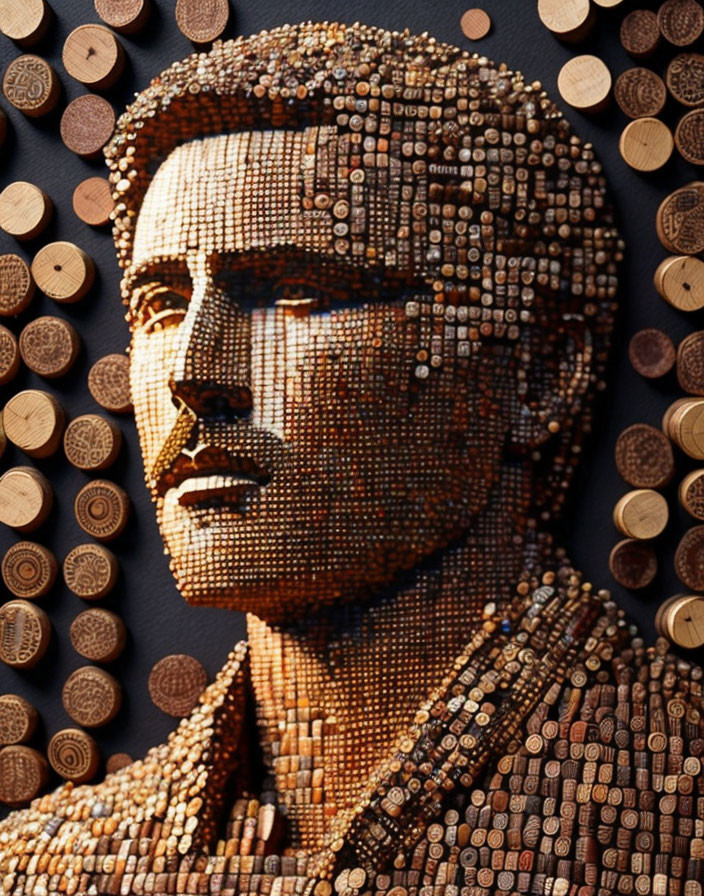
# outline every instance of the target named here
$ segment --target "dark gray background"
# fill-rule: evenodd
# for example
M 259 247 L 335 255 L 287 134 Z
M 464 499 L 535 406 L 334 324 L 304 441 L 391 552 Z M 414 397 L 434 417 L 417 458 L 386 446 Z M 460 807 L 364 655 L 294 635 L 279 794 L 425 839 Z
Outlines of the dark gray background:
M 693 522 L 677 506 L 674 486 L 667 491 L 673 516 L 667 534 L 657 543 L 662 572 L 647 593 L 628 593 L 612 582 L 606 560 L 618 536 L 610 518 L 614 502 L 628 488 L 615 471 L 612 451 L 619 431 L 634 421 L 658 425 L 666 406 L 681 394 L 673 377 L 655 385 L 639 378 L 630 367 L 625 350 L 630 334 L 645 326 L 660 326 L 677 340 L 703 324 L 702 316 L 678 314 L 661 300 L 651 284 L 654 267 L 666 254 L 655 236 L 654 217 L 659 201 L 671 190 L 699 176 L 696 169 L 675 156 L 663 171 L 644 177 L 625 166 L 618 153 L 618 137 L 627 120 L 616 107 L 595 119 L 565 109 L 580 134 L 594 143 L 606 169 L 619 208 L 628 249 L 623 296 L 624 307 L 611 376 L 611 387 L 598 417 L 592 455 L 585 465 L 565 528 L 565 540 L 577 565 L 597 587 L 611 587 L 616 599 L 638 621 L 648 641 L 654 637 L 653 618 L 659 602 L 681 589 L 672 569 L 672 551 L 685 528 Z M 0 231 L 0 253 L 17 252 L 29 261 L 40 245 L 55 239 L 73 240 L 95 259 L 99 273 L 95 287 L 81 303 L 61 307 L 39 293 L 28 310 L 16 320 L 4 321 L 17 334 L 28 320 L 41 314 L 54 314 L 72 321 L 83 338 L 83 350 L 72 372 L 60 380 L 45 381 L 23 369 L 15 381 L 0 389 L 1 404 L 22 387 L 47 389 L 59 398 L 70 416 L 99 411 L 85 387 L 89 366 L 105 353 L 124 350 L 128 337 L 118 290 L 119 277 L 109 230 L 97 231 L 79 221 L 70 206 L 73 189 L 86 176 L 107 173 L 102 162 L 85 162 L 63 147 L 57 126 L 65 103 L 86 91 L 63 70 L 60 51 L 69 32 L 80 24 L 99 21 L 91 0 L 53 0 L 55 16 L 49 35 L 37 50 L 57 69 L 64 93 L 57 112 L 46 119 L 28 120 L 1 99 L 11 124 L 8 139 L 0 155 L 0 189 L 15 180 L 31 180 L 49 193 L 57 209 L 49 229 L 35 243 L 21 245 Z M 134 508 L 127 532 L 111 545 L 119 557 L 122 573 L 112 596 L 100 604 L 120 612 L 130 632 L 127 649 L 112 669 L 124 685 L 124 707 L 114 722 L 95 733 L 104 756 L 120 750 L 139 758 L 148 747 L 163 740 L 176 723 L 152 705 L 146 689 L 151 664 L 167 653 L 188 651 L 200 659 L 213 677 L 224 661 L 228 651 L 245 632 L 244 617 L 228 611 L 188 607 L 175 591 L 143 481 L 139 450 L 132 417 L 117 418 L 127 442 L 117 465 L 105 474 L 128 489 Z M 629 3 L 612 12 L 600 10 L 598 30 L 577 49 L 558 42 L 540 23 L 534 0 L 483 0 L 494 22 L 491 35 L 472 48 L 524 72 L 530 80 L 540 79 L 553 97 L 557 98 L 556 79 L 562 64 L 576 52 L 595 52 L 607 61 L 614 76 L 634 64 L 619 46 L 617 29 Z M 470 48 L 458 24 L 468 4 L 454 0 L 431 3 L 415 0 L 365 0 L 353 3 L 336 0 L 250 0 L 233 7 L 225 38 L 248 34 L 288 22 L 307 20 L 358 20 L 392 29 L 410 29 Z M 68 629 L 73 618 L 87 606 L 60 583 L 40 602 L 50 615 L 54 633 L 48 654 L 34 671 L 20 672 L 0 666 L 0 692 L 20 692 L 39 708 L 43 723 L 32 744 L 42 750 L 53 732 L 72 723 L 60 704 L 61 686 L 70 672 L 84 663 L 69 644 Z M 149 27 L 138 37 L 120 37 L 130 61 L 118 88 L 106 94 L 119 111 L 154 75 L 194 49 L 174 24 L 174 0 L 157 0 Z M 89 540 L 73 520 L 72 500 L 88 476 L 72 468 L 60 454 L 36 465 L 47 474 L 55 487 L 56 507 L 48 523 L 30 537 L 54 549 L 60 563 L 74 545 Z M 0 35 L 1 70 L 22 50 Z M 0 470 L 28 461 L 21 452 L 8 445 Z M 0 526 L 0 553 L 20 537 Z M 661 72 L 673 51 L 665 50 L 647 64 Z M 679 455 L 677 480 L 695 465 Z M 679 111 L 671 101 L 665 116 L 674 124 Z M 0 585 L 3 600 L 11 595 Z

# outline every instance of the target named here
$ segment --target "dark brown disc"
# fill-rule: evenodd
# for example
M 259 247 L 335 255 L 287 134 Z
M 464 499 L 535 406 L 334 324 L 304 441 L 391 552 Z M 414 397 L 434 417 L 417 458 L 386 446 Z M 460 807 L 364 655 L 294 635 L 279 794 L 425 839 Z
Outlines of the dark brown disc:
M 675 468 L 673 452 L 668 438 L 659 430 L 646 424 L 634 424 L 623 431 L 616 440 L 615 457 L 617 469 L 624 480 L 636 488 L 655 489 L 663 487 L 674 476 Z
M 106 761 L 105 767 L 108 774 L 111 774 L 133 763 L 132 757 L 126 753 L 114 753 Z
M 111 662 L 119 656 L 125 646 L 126 634 L 124 623 L 116 614 L 101 608 L 93 608 L 80 613 L 73 621 L 70 627 L 70 640 L 75 650 L 83 657 L 93 662 Z
M 695 591 L 704 591 L 704 525 L 693 527 L 686 532 L 680 541 L 675 553 L 674 565 L 677 576 L 687 587 Z
M 11 745 L 0 750 L 0 801 L 12 807 L 18 807 L 26 804 L 39 795 L 47 785 L 49 772 L 47 762 L 39 752 L 29 747 L 18 745 Z
M 656 14 L 650 10 L 636 9 L 631 12 L 623 19 L 620 30 L 620 36 L 621 44 L 628 53 L 635 58 L 639 59 L 648 58 L 656 49 L 660 40 L 660 30 Z
M 698 331 L 689 335 L 680 343 L 677 353 L 677 375 L 678 381 L 683 390 L 691 394 L 704 396 L 704 331 Z
M 114 677 L 104 670 L 93 666 L 84 666 L 74 671 L 66 681 L 62 690 L 62 703 L 68 715 L 76 722 L 84 727 L 97 727 L 105 725 L 112 720 L 120 709 L 122 698 L 121 687 Z
M 13 694 L 2 694 L 0 698 L 0 745 L 4 746 L 26 742 L 31 738 L 36 728 L 39 717 L 35 708 L 21 696 Z
M 27 308 L 30 303 L 35 291 L 35 285 L 28 265 L 22 258 L 15 254 L 0 255 L 0 316 L 14 316 Z
M 676 354 L 674 345 L 669 336 L 659 329 L 649 328 L 638 331 L 631 339 L 628 348 L 629 359 L 636 372 L 647 378 L 657 378 L 665 375 L 671 370 L 675 362 Z
M 149 5 L 148 0 L 94 0 L 94 5 L 97 13 L 104 22 L 116 31 L 126 34 L 132 34 L 143 28 L 149 17 Z
M 0 660 L 10 666 L 21 669 L 30 668 L 37 664 L 46 651 L 50 640 L 51 628 L 47 614 L 39 608 L 23 600 L 17 599 L 4 604 L 0 609 Z
M 700 469 L 691 472 L 684 478 L 680 484 L 678 492 L 679 498 L 682 505 L 691 515 L 700 520 L 704 520 L 704 470 Z
M 193 42 L 199 44 L 208 43 L 217 39 L 225 29 L 229 15 L 228 0 L 176 0 L 175 14 L 177 24 L 183 35 Z
M 629 117 L 634 119 L 659 115 L 665 104 L 667 93 L 665 85 L 661 78 L 654 72 L 646 68 L 639 67 L 626 70 L 617 78 L 614 87 L 614 95 L 617 103 L 623 112 Z
M 656 230 L 659 238 L 665 248 L 679 255 L 694 255 L 704 250 L 704 182 L 694 181 L 676 190 L 665 198 L 661 203 L 656 214 Z
M 79 597 L 85 600 L 97 600 L 107 595 L 114 586 L 119 570 L 117 559 L 111 551 L 101 545 L 89 543 L 76 546 L 66 557 L 63 564 L 63 573 L 66 584 L 71 591 Z
M 104 479 L 97 479 L 88 483 L 79 491 L 74 503 L 74 510 L 77 521 L 83 530 L 99 541 L 108 541 L 117 537 L 122 531 L 127 521 L 129 510 L 129 499 L 124 490 L 114 483 Z
M 10 382 L 16 375 L 19 369 L 20 361 L 20 349 L 16 338 L 12 332 L 5 327 L 0 325 L 0 385 Z
M 56 73 L 46 60 L 33 54 L 28 54 L 16 58 L 9 64 L 3 77 L 2 88 L 6 99 L 17 109 L 30 117 L 39 117 L 48 113 L 55 107 L 60 97 L 60 84 Z
M 698 39 L 704 30 L 704 10 L 698 0 L 665 0 L 658 10 L 657 17 L 660 31 L 665 39 L 676 46 L 688 46 Z
M 698 108 L 688 113 L 680 120 L 675 133 L 675 142 L 682 157 L 693 164 L 700 165 L 704 164 L 704 109 Z
M 676 56 L 668 66 L 666 76 L 667 86 L 675 99 L 684 105 L 694 107 L 704 104 L 704 56 L 697 53 L 684 53 Z
M 616 544 L 610 553 L 609 562 L 609 568 L 615 580 L 624 587 L 633 590 L 643 588 L 651 583 L 657 572 L 657 558 L 655 552 L 651 546 L 644 542 L 636 539 L 625 539 Z
M 109 222 L 111 213 L 114 207 L 110 183 L 104 177 L 89 177 L 80 183 L 75 189 L 73 195 L 73 209 L 77 216 L 86 223 L 92 226 L 103 226 Z
M 85 94 L 74 99 L 65 109 L 61 119 L 60 128 L 61 137 L 67 148 L 84 158 L 97 158 L 105 144 L 109 141 L 115 126 L 116 117 L 112 105 L 105 99 L 94 94 Z
M 30 370 L 47 378 L 56 378 L 68 372 L 73 365 L 80 349 L 80 338 L 74 327 L 68 321 L 48 315 L 36 318 L 28 323 L 21 332 L 19 340 L 19 350 L 24 362 Z
M 88 388 L 95 401 L 107 410 L 117 413 L 129 413 L 132 409 L 129 380 L 129 360 L 125 354 L 112 354 L 103 357 L 94 364 L 89 373 L 88 380 Z
M 52 767 L 61 777 L 76 783 L 82 783 L 88 781 L 96 774 L 100 759 L 97 743 L 87 732 L 74 728 L 67 728 L 56 733 L 51 739 L 47 748 L 48 760 Z
M 64 451 L 69 462 L 78 468 L 87 471 L 104 469 L 111 465 L 117 457 L 122 441 L 121 431 L 113 422 L 95 414 L 86 414 L 78 417 L 70 422 L 64 433 Z
M 11 546 L 5 554 L 2 561 L 2 577 L 8 589 L 17 597 L 27 599 L 36 599 L 46 594 L 54 583 L 58 570 L 58 565 L 54 554 L 45 546 L 29 541 L 20 541 Z
M 148 687 L 151 698 L 155 705 L 166 713 L 175 717 L 182 717 L 188 715 L 196 705 L 208 681 L 207 672 L 198 660 L 191 656 L 183 654 L 173 654 L 163 658 L 154 665 L 149 676 Z

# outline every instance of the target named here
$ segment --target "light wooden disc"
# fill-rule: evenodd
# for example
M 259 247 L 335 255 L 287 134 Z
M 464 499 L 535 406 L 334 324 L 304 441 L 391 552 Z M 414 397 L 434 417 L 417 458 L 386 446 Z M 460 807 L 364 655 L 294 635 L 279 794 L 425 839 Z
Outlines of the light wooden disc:
M 0 0 L 0 32 L 23 46 L 30 46 L 40 40 L 46 31 L 50 16 L 48 8 L 44 0 Z
M 462 16 L 460 20 L 460 26 L 464 35 L 470 40 L 479 40 L 485 37 L 489 32 L 491 28 L 491 18 L 483 9 L 477 8 L 473 8 L 466 11 Z
M 85 600 L 97 600 L 107 595 L 115 584 L 119 570 L 118 561 L 114 554 L 104 546 L 92 543 L 79 545 L 72 549 L 65 559 L 63 565 L 63 573 L 65 582 L 68 588 L 79 597 Z
M 95 740 L 85 731 L 75 728 L 67 728 L 59 731 L 52 736 L 47 748 L 47 754 L 50 765 L 61 777 L 76 783 L 83 783 L 93 778 L 98 769 L 100 758 L 98 746 Z
M 86 533 L 99 541 L 111 541 L 123 531 L 129 515 L 129 499 L 125 491 L 115 483 L 104 479 L 95 479 L 85 485 L 77 494 L 74 504 L 74 511 L 77 522 Z
M 59 241 L 45 245 L 36 255 L 31 266 L 31 272 L 38 287 L 51 298 L 59 302 L 71 303 L 77 301 L 87 293 L 93 283 L 95 275 L 95 267 L 91 258 L 82 250 L 71 242 Z
M 73 100 L 65 109 L 62 116 L 60 126 L 61 137 L 67 148 L 83 158 L 98 158 L 104 146 L 111 138 L 115 125 L 116 117 L 112 105 L 105 99 L 95 94 L 85 94 Z
M 558 89 L 563 99 L 569 104 L 580 111 L 589 112 L 595 112 L 605 107 L 608 101 L 612 83 L 611 75 L 608 68 L 602 60 L 592 55 L 581 55 L 572 58 L 564 64 L 558 76 Z
M 614 8 L 622 4 L 625 0 L 592 0 L 596 5 L 602 8 Z
M 30 532 L 37 528 L 48 518 L 53 502 L 53 496 L 49 482 L 40 472 L 32 468 L 19 466 L 10 469 L 0 477 L 0 521 L 22 532 Z
M 135 33 L 143 28 L 149 17 L 150 7 L 147 0 L 94 0 L 95 10 L 102 20 L 113 29 L 121 33 L 130 34 Z
M 226 28 L 229 15 L 229 9 L 228 0 L 177 0 L 175 10 L 176 22 L 182 33 L 191 41 L 201 44 L 213 41 L 219 37 Z
M 17 109 L 30 117 L 40 117 L 50 112 L 56 105 L 60 97 L 60 84 L 56 73 L 46 60 L 32 53 L 15 58 L 7 68 L 3 77 L 2 88 L 6 99 Z
M 1 568 L 3 581 L 14 596 L 26 599 L 34 599 L 44 596 L 54 583 L 58 570 L 58 565 L 54 554 L 45 546 L 29 541 L 20 541 L 11 546 L 3 557 Z
M 68 74 L 85 85 L 95 89 L 103 89 L 109 87 L 117 81 L 124 67 L 125 55 L 121 44 L 110 30 L 101 25 L 93 24 L 85 24 L 75 29 L 67 37 L 63 47 L 62 60 Z
M 86 414 L 78 417 L 70 422 L 64 433 L 64 450 L 68 461 L 78 468 L 87 471 L 105 469 L 113 463 L 119 452 L 122 440 L 121 431 L 115 423 L 95 414 Z
M 677 406 L 668 421 L 668 430 L 671 437 L 682 450 L 689 456 L 697 460 L 704 460 L 704 399 L 687 399 Z
M 643 539 L 654 538 L 662 532 L 668 521 L 668 505 L 664 497 L 656 491 L 649 489 L 636 489 L 626 494 L 619 500 L 614 509 L 613 517 L 615 525 L 622 533 L 630 538 Z
M 543 24 L 556 36 L 564 40 L 579 40 L 584 37 L 593 23 L 594 19 L 589 0 L 538 0 L 538 14 Z
M 51 637 L 51 626 L 47 614 L 40 608 L 24 600 L 18 599 L 4 604 L 0 608 L 0 660 L 13 668 L 26 669 L 34 667 L 41 659 L 45 653 Z
M 24 327 L 19 337 L 19 347 L 22 358 L 29 369 L 38 374 L 47 378 L 55 378 L 64 375 L 73 365 L 78 355 L 80 347 L 80 338 L 74 327 L 67 321 L 54 316 L 43 316 L 33 320 Z
M 18 372 L 20 363 L 20 352 L 17 340 L 12 332 L 4 326 L 0 326 L 0 385 L 3 385 L 12 380 Z
M 694 649 L 704 644 L 704 598 L 698 595 L 678 595 L 665 602 L 658 611 L 656 618 L 656 627 L 660 634 L 667 638 L 678 646 L 687 649 Z
M 5 406 L 3 412 L 3 422 L 7 438 L 30 456 L 40 458 L 51 456 L 59 446 L 65 422 L 65 415 L 62 408 L 53 396 L 41 390 L 24 390 L 11 397 Z
M 28 307 L 35 292 L 35 285 L 29 267 L 21 257 L 15 254 L 0 255 L 0 316 L 15 316 Z
M 704 262 L 700 259 L 693 256 L 676 256 L 665 260 L 657 269 L 654 279 L 656 288 L 660 294 L 668 303 L 682 311 L 695 311 L 704 307 Z
M 619 142 L 619 150 L 625 162 L 634 169 L 645 172 L 653 171 L 662 167 L 669 159 L 674 148 L 674 139 L 670 130 L 661 120 L 651 117 L 643 117 L 629 123 L 622 133 Z
M 76 215 L 83 221 L 92 226 L 102 226 L 108 224 L 114 205 L 110 184 L 104 177 L 90 177 L 81 182 L 73 192 L 73 208 Z
M 49 222 L 53 209 L 53 205 L 48 195 L 36 185 L 22 181 L 18 181 L 8 185 L 0 194 L 0 227 L 18 240 L 27 240 L 32 239 L 41 233 Z

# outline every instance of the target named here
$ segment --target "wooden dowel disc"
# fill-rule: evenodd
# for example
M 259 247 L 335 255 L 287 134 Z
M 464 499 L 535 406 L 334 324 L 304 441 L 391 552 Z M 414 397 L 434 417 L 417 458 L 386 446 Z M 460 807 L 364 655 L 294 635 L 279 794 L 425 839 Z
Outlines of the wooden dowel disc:
M 32 274 L 38 287 L 47 295 L 56 301 L 69 303 L 77 301 L 87 293 L 94 281 L 95 267 L 91 258 L 76 245 L 65 241 L 59 241 L 45 245 L 36 255 L 31 266 Z
M 229 16 L 229 9 L 228 0 L 176 0 L 175 14 L 177 24 L 182 33 L 191 41 L 198 44 L 208 43 L 217 39 L 225 30 Z
M 3 77 L 2 87 L 6 100 L 17 109 L 29 117 L 40 117 L 49 113 L 56 107 L 60 97 L 60 83 L 55 71 L 46 60 L 33 54 L 27 54 L 14 59 L 8 66 Z
M 4 385 L 12 380 L 18 372 L 20 363 L 20 352 L 17 340 L 13 333 L 5 327 L 0 325 L 0 385 Z
M 145 26 L 149 18 L 150 6 L 147 0 L 94 0 L 94 5 L 97 13 L 106 24 L 120 33 L 131 34 L 138 32 Z
M 185 654 L 173 654 L 163 658 L 154 665 L 148 678 L 148 689 L 154 704 L 164 712 L 175 717 L 183 717 L 189 714 L 196 705 L 208 681 L 207 672 L 199 661 L 193 657 Z
M 656 215 L 656 230 L 659 238 L 665 248 L 678 255 L 696 254 L 704 250 L 704 182 L 694 181 L 674 191 L 661 202 Z
M 116 459 L 120 449 L 122 438 L 120 429 L 115 423 L 95 414 L 86 414 L 76 418 L 69 423 L 64 434 L 64 451 L 69 462 L 78 468 L 86 471 L 99 470 L 109 467 Z
M 30 467 L 19 466 L 7 470 L 0 478 L 0 522 L 5 524 L 22 532 L 29 532 L 39 527 L 48 518 L 53 502 L 53 494 L 48 480 L 38 471 Z
M 588 0 L 538 0 L 538 14 L 543 24 L 557 37 L 566 41 L 578 41 L 587 35 L 595 20 L 595 14 Z
M 704 520 L 704 470 L 700 469 L 691 472 L 684 478 L 680 484 L 678 491 L 678 496 L 681 504 L 686 511 L 697 519 Z
M 678 381 L 683 390 L 691 394 L 704 396 L 704 331 L 700 330 L 689 335 L 680 343 L 677 353 L 677 375 Z
M 29 541 L 20 541 L 10 547 L 3 557 L 1 569 L 3 581 L 12 594 L 23 599 L 36 599 L 46 594 L 52 586 L 58 572 L 58 565 L 54 554 L 45 546 Z
M 631 363 L 636 372 L 649 379 L 662 377 L 670 371 L 675 363 L 676 355 L 674 344 L 668 335 L 661 330 L 654 328 L 647 328 L 637 332 L 630 340 L 628 352 Z
M 84 666 L 74 671 L 66 681 L 62 690 L 62 701 L 64 708 L 71 719 L 84 727 L 100 727 L 111 721 L 120 709 L 122 698 L 122 692 L 119 684 L 115 678 L 104 670 L 93 666 Z
M 113 107 L 106 99 L 95 94 L 85 94 L 73 100 L 64 110 L 60 125 L 61 138 L 68 149 L 85 159 L 94 159 L 99 157 L 103 148 L 112 136 L 116 119 Z
M 68 74 L 80 82 L 93 89 L 105 89 L 116 83 L 124 68 L 125 54 L 121 43 L 109 29 L 97 24 L 84 24 L 73 30 L 66 39 L 63 49 L 62 60 Z
M 129 499 L 124 490 L 114 483 L 107 480 L 96 479 L 86 484 L 79 492 L 75 499 L 74 510 L 77 521 L 84 531 L 99 541 L 108 541 L 114 539 L 122 532 L 127 521 L 129 510 Z
M 688 46 L 698 39 L 704 30 L 704 10 L 697 0 L 666 0 L 660 7 L 657 14 L 658 24 L 663 37 L 672 44 L 681 47 Z
M 615 448 L 615 459 L 618 472 L 633 487 L 645 489 L 655 489 L 664 487 L 675 474 L 675 464 L 672 449 L 668 438 L 659 430 L 646 424 L 635 424 L 622 431 L 617 440 Z
M 654 279 L 656 289 L 665 300 L 674 307 L 680 310 L 689 312 L 698 310 L 704 307 L 704 263 L 698 258 L 691 256 L 675 256 L 664 261 L 657 269 Z
M 639 67 L 629 69 L 620 74 L 616 80 L 614 87 L 614 95 L 617 103 L 623 112 L 629 117 L 633 119 L 658 116 L 664 107 L 667 97 L 667 92 L 664 82 L 656 73 L 646 68 Z
M 68 588 L 79 597 L 85 600 L 97 600 L 107 595 L 113 587 L 116 581 L 119 569 L 117 559 L 113 553 L 102 545 L 90 543 L 76 546 L 66 557 L 63 564 L 63 571 L 64 579 Z
M 39 390 L 25 390 L 16 394 L 7 402 L 3 411 L 3 422 L 7 438 L 31 457 L 42 458 L 47 457 L 54 453 L 59 446 L 65 423 L 65 415 L 60 405 L 50 394 Z
M 683 584 L 694 591 L 704 591 L 704 526 L 700 525 L 688 529 L 682 537 L 676 550 L 674 560 L 675 571 L 678 577 Z
M 33 297 L 35 290 L 35 285 L 28 265 L 20 256 L 11 253 L 0 256 L 0 316 L 15 316 L 28 307 Z
M 674 98 L 685 106 L 696 107 L 704 103 L 704 56 L 697 53 L 684 53 L 678 55 L 669 63 L 666 74 L 667 86 Z
M 38 374 L 47 378 L 54 378 L 64 375 L 73 365 L 78 355 L 80 347 L 80 339 L 76 330 L 68 321 L 52 316 L 42 316 L 28 323 L 21 332 L 19 340 L 19 347 L 22 358 L 29 369 Z
M 485 37 L 489 32 L 491 28 L 491 19 L 484 9 L 477 8 L 473 8 L 466 11 L 462 16 L 460 20 L 460 26 L 463 33 L 469 40 L 476 41 Z
M 660 31 L 656 14 L 652 10 L 636 9 L 631 12 L 623 19 L 620 29 L 620 40 L 623 47 L 631 56 L 637 59 L 645 59 L 654 53 L 660 41 Z
M 46 32 L 50 17 L 50 11 L 44 0 L 0 0 L 0 31 L 23 47 L 31 46 L 41 40 Z
M 25 669 L 34 667 L 41 659 L 45 653 L 51 637 L 51 626 L 47 614 L 37 606 L 24 600 L 17 599 L 8 602 L 0 607 L 0 661 L 14 668 Z
M 681 648 L 694 649 L 704 644 L 704 598 L 697 595 L 678 595 L 664 602 L 659 609 L 655 618 L 655 626 L 660 634 Z
M 608 102 L 612 82 L 611 75 L 608 68 L 602 60 L 595 56 L 586 54 L 574 57 L 564 64 L 558 76 L 557 84 L 561 97 L 569 104 L 582 112 L 596 112 L 604 108 Z
M 95 740 L 85 731 L 74 728 L 68 728 L 58 731 L 51 739 L 47 748 L 49 763 L 59 776 L 75 783 L 84 783 L 94 777 L 98 769 L 100 758 L 98 746 Z
M 34 706 L 22 697 L 15 694 L 2 694 L 0 698 L 0 745 L 6 746 L 15 744 L 26 743 L 32 736 L 36 728 L 39 718 L 37 711 Z
M 689 456 L 697 460 L 704 460 L 704 399 L 686 399 L 677 405 L 667 417 L 667 431 L 671 439 Z
M 650 489 L 638 489 L 625 494 L 616 504 L 613 515 L 614 523 L 621 533 L 629 538 L 644 539 L 654 538 L 662 532 L 667 524 L 668 518 L 668 507 L 665 498 L 657 492 Z
M 29 240 L 39 235 L 47 225 L 52 215 L 53 205 L 48 195 L 36 185 L 22 181 L 18 181 L 7 186 L 0 194 L 0 227 L 12 236 L 19 240 Z
M 622 133 L 619 142 L 619 150 L 625 162 L 636 170 L 644 172 L 654 171 L 662 167 L 669 159 L 674 148 L 674 141 L 668 126 L 658 119 L 651 117 L 644 117 L 633 121 L 628 124 Z
M 86 223 L 92 226 L 102 226 L 108 224 L 114 205 L 110 183 L 103 177 L 90 177 L 80 183 L 73 192 L 73 209 L 77 216 Z
M 696 165 L 704 165 L 704 109 L 693 109 L 692 111 L 684 115 L 678 124 L 675 133 L 675 141 L 680 154 L 688 161 Z
M 126 753 L 115 753 L 108 757 L 105 764 L 106 772 L 111 774 L 133 763 L 134 761 L 130 755 Z
M 625 539 L 614 546 L 609 556 L 609 568 L 615 580 L 624 587 L 634 591 L 648 586 L 653 580 L 657 572 L 657 558 L 655 552 L 651 546 L 641 541 L 634 539 Z
M 43 791 L 48 782 L 49 772 L 47 763 L 43 756 L 35 749 L 22 745 L 11 745 L 0 750 L 0 802 L 14 808 L 26 805 Z
M 93 662 L 105 663 L 114 661 L 123 650 L 126 640 L 126 631 L 123 621 L 114 613 L 101 608 L 93 608 L 81 612 L 73 621 L 70 627 L 70 640 L 75 650 L 83 657 Z
M 88 378 L 88 388 L 95 401 L 104 408 L 115 413 L 129 413 L 132 409 L 132 405 L 129 378 L 129 358 L 125 355 L 116 353 L 105 356 L 97 361 L 91 368 Z

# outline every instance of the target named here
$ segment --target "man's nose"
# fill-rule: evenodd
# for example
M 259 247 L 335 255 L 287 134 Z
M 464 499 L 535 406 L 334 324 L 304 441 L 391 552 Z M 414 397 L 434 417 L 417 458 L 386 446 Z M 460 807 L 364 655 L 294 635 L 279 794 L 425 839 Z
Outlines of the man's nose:
M 185 317 L 179 326 L 169 384 L 174 400 L 178 403 L 183 402 L 199 416 L 236 417 L 248 416 L 252 409 L 251 368 L 251 316 L 226 295 L 214 287 L 211 281 L 196 283 Z

